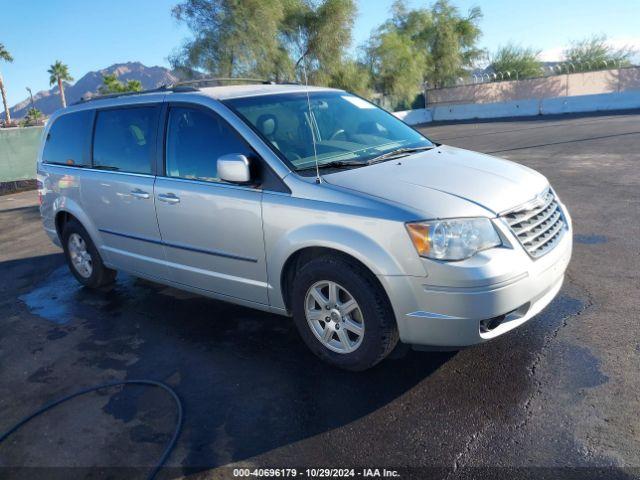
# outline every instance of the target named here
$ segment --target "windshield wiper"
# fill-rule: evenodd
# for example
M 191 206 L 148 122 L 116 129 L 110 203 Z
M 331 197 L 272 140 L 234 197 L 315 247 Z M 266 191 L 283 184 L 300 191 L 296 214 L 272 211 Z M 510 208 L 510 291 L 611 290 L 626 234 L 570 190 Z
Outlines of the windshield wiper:
M 343 168 L 359 166 L 365 166 L 369 163 L 363 161 L 351 160 L 337 160 L 321 164 L 317 164 L 319 169 L 330 168 Z M 296 170 L 298 171 L 315 170 L 317 166 L 313 165 L 311 166 L 298 169 Z
M 369 165 L 387 160 L 401 156 L 404 156 L 416 152 L 428 150 L 435 148 L 435 146 L 422 146 L 420 147 L 405 147 L 396 149 L 378 156 L 372 158 L 366 161 L 366 164 Z
M 419 147 L 407 147 L 399 148 L 372 158 L 365 161 L 361 160 L 337 160 L 317 165 L 319 169 L 328 168 L 343 168 L 365 166 L 391 159 L 396 157 L 403 156 L 416 152 L 427 150 L 429 150 L 436 147 L 434 146 L 423 146 Z M 298 171 L 302 171 L 316 169 L 315 165 L 298 169 Z

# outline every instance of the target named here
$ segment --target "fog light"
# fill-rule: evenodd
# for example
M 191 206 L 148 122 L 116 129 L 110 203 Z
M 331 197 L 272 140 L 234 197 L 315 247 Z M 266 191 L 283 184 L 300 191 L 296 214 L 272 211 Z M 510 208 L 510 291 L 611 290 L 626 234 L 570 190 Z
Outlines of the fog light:
M 502 316 L 494 317 L 489 319 L 481 320 L 480 323 L 480 333 L 487 333 L 493 330 L 499 326 L 505 319 L 505 315 L 500 315 Z

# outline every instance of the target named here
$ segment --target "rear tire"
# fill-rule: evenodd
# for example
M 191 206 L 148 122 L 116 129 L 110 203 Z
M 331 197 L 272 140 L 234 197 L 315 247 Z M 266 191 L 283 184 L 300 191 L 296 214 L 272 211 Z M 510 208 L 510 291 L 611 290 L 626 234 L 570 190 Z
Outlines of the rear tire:
M 370 368 L 386 357 L 394 348 L 398 342 L 398 333 L 393 311 L 387 296 L 373 274 L 358 264 L 335 255 L 327 255 L 309 261 L 297 273 L 292 283 L 292 305 L 293 317 L 301 337 L 314 354 L 331 365 L 351 371 L 361 371 Z
M 105 266 L 95 246 L 90 237 L 84 228 L 78 221 L 71 219 L 65 224 L 62 234 L 62 243 L 67 263 L 71 272 L 81 285 L 91 288 L 98 288 L 113 283 L 118 273 L 114 270 L 110 269 Z

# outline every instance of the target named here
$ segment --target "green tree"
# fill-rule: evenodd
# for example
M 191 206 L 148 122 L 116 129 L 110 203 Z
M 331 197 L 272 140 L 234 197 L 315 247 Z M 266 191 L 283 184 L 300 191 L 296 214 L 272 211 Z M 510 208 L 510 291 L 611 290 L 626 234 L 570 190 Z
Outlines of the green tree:
M 193 35 L 193 39 L 186 41 L 182 48 L 170 58 L 173 66 L 185 72 L 194 71 L 203 71 L 216 76 L 226 77 L 249 76 L 273 70 L 279 73 L 290 68 L 284 61 L 285 53 L 279 44 L 280 30 L 289 1 L 277 0 L 185 0 L 173 8 L 172 13 L 177 20 L 186 23 Z
M 37 125 L 42 123 L 43 115 L 41 111 L 35 107 L 31 107 L 28 111 L 25 117 L 23 122 L 24 126 Z
M 606 65 L 610 66 L 614 65 L 627 66 L 631 64 L 630 59 L 637 52 L 629 47 L 615 48 L 607 43 L 607 37 L 604 35 L 596 35 L 589 38 L 573 42 L 570 47 L 563 52 L 564 60 L 574 64 L 580 64 L 580 68 L 593 69 L 597 69 Z
M 369 47 L 369 61 L 375 82 L 376 90 L 386 96 L 390 97 L 392 104 L 392 109 L 405 109 L 419 91 L 424 78 L 427 65 L 427 50 L 417 50 L 408 38 L 396 29 L 390 29 L 381 32 L 373 39 Z
M 347 90 L 363 97 L 367 98 L 371 98 L 372 94 L 371 83 L 371 74 L 366 65 L 358 61 L 349 59 L 345 61 L 338 67 L 334 70 L 328 83 L 329 87 Z
M 404 108 L 410 105 L 420 90 L 422 82 L 426 81 L 432 86 L 445 86 L 453 81 L 483 55 L 483 51 L 476 46 L 480 33 L 478 22 L 482 15 L 478 8 L 471 9 L 467 16 L 463 16 L 446 0 L 439 0 L 430 7 L 410 10 L 404 0 L 395 0 L 392 9 L 392 18 L 382 24 L 369 40 L 366 50 L 368 63 L 374 78 L 376 90 L 392 98 L 396 108 Z
M 367 60 L 373 79 L 374 89 L 390 100 L 392 109 L 403 109 L 408 107 L 419 91 L 424 80 L 429 54 L 427 42 L 432 32 L 433 19 L 430 11 L 426 9 L 409 10 L 405 2 L 401 0 L 396 0 L 392 7 L 392 17 L 381 25 L 370 38 L 366 47 Z
M 103 85 L 99 89 L 99 93 L 104 94 L 108 94 L 130 92 L 137 92 L 142 91 L 143 88 L 141 82 L 137 80 L 128 80 L 124 83 L 120 82 L 115 74 L 103 75 Z
M 492 58 L 490 67 L 495 73 L 502 72 L 504 73 L 509 72 L 513 78 L 516 78 L 516 72 L 519 79 L 536 77 L 543 75 L 543 66 L 538 57 L 541 51 L 509 44 L 500 48 Z
M 47 72 L 50 74 L 50 86 L 57 82 L 60 94 L 61 102 L 63 108 L 67 107 L 66 106 L 66 101 L 63 82 L 65 81 L 69 82 L 74 80 L 69 73 L 68 66 L 57 60 L 49 69 Z
M 450 84 L 466 73 L 465 69 L 470 67 L 485 54 L 477 45 L 481 32 L 478 24 L 482 16 L 480 7 L 471 8 L 466 16 L 462 16 L 456 8 L 450 4 L 448 0 L 438 0 L 431 9 L 433 20 L 432 31 L 427 40 L 430 57 L 426 74 L 426 79 L 431 86 L 442 87 Z
M 9 109 L 7 104 L 6 93 L 2 75 L 0 74 L 0 93 L 2 97 L 2 100 L 5 113 L 5 124 L 10 126 L 11 122 L 11 118 Z M 8 63 L 13 62 L 13 57 L 8 51 L 2 43 L 0 43 L 0 61 L 4 61 Z
M 335 75 L 344 78 L 345 71 L 342 65 L 344 54 L 351 41 L 351 32 L 356 9 L 354 0 L 185 0 L 173 8 L 173 16 L 188 26 L 193 35 L 170 59 L 173 67 L 187 76 L 202 71 L 214 76 L 229 77 L 255 76 L 277 80 L 291 80 L 297 75 L 301 76 L 298 68 L 304 60 L 310 83 L 329 84 Z
M 303 61 L 308 75 L 309 81 L 314 84 L 325 85 L 339 81 L 337 77 L 344 79 L 344 75 L 355 65 L 343 65 L 345 61 L 345 52 L 351 43 L 353 25 L 357 12 L 354 0 L 324 0 L 319 2 L 314 0 L 292 0 L 287 2 L 286 14 L 281 27 L 284 50 L 288 52 L 294 63 L 295 74 L 301 79 L 302 75 L 299 69 Z

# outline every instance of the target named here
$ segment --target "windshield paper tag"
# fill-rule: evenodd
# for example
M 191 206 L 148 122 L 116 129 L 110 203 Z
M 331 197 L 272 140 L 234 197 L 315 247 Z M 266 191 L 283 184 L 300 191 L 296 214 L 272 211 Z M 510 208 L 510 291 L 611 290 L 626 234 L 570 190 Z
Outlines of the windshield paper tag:
M 357 107 L 361 109 L 373 109 L 376 107 L 375 106 L 369 103 L 358 97 L 344 95 L 346 96 L 341 96 L 341 97 Z

